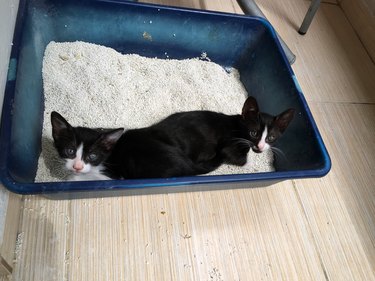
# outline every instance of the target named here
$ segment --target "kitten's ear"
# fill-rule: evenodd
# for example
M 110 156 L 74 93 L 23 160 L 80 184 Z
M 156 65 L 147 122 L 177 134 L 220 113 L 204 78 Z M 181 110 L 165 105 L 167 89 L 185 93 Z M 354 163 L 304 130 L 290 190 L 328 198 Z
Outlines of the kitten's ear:
M 257 102 L 255 98 L 251 96 L 249 96 L 245 102 L 242 109 L 242 117 L 244 120 L 248 120 L 250 119 L 252 120 L 257 118 L 259 114 L 259 108 Z
M 108 151 L 112 150 L 112 149 L 122 135 L 124 131 L 123 127 L 118 129 L 116 129 L 104 134 L 103 135 L 101 139 L 101 143 Z
M 281 132 L 284 132 L 287 127 L 294 117 L 295 109 L 289 109 L 285 111 L 277 116 L 276 115 L 275 122 L 276 126 L 280 129 Z
M 60 114 L 54 111 L 51 114 L 51 118 L 52 130 L 53 138 L 56 139 L 58 138 L 62 131 L 67 129 L 71 129 L 72 127 Z

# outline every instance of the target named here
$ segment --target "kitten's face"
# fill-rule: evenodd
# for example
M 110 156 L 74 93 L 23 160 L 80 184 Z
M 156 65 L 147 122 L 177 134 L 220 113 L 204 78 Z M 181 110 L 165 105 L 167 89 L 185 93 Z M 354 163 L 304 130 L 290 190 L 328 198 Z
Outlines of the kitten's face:
M 246 101 L 243 108 L 242 112 L 242 116 L 249 130 L 249 139 L 253 144 L 252 148 L 254 152 L 260 153 L 271 148 L 275 143 L 282 135 L 292 120 L 293 119 L 295 110 L 293 109 L 289 109 L 276 116 L 274 116 L 264 113 L 259 112 L 258 105 L 254 97 L 249 97 Z
M 61 158 L 65 159 L 65 167 L 76 174 L 99 173 L 102 168 L 102 164 L 106 160 L 115 144 L 121 136 L 124 129 L 108 130 L 93 129 L 81 127 L 72 127 L 61 115 L 56 112 L 51 112 L 52 133 L 55 146 Z

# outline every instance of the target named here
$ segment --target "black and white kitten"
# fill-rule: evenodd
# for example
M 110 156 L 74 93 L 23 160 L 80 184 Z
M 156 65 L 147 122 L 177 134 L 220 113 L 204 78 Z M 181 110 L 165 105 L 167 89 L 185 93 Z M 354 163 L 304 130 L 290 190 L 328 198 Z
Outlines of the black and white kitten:
M 80 127 L 72 127 L 62 116 L 55 112 L 51 116 L 55 145 L 61 157 L 67 159 L 67 168 L 76 174 L 71 179 L 76 180 L 152 178 L 186 176 L 204 174 L 214 170 L 224 163 L 241 166 L 245 165 L 247 161 L 247 156 L 250 149 L 258 153 L 269 149 L 284 132 L 294 115 L 294 109 L 289 109 L 276 116 L 260 112 L 255 98 L 249 97 L 244 104 L 241 115 L 229 115 L 208 111 L 195 111 L 176 113 L 149 127 L 129 130 L 122 134 L 123 129 L 107 130 L 92 129 Z
M 294 116 L 294 109 L 289 109 L 276 116 L 260 112 L 257 102 L 254 97 L 249 97 L 244 103 L 241 115 L 229 115 L 208 111 L 194 111 L 177 113 L 170 116 L 158 123 L 146 128 L 136 129 L 126 131 L 117 142 L 106 162 L 107 171 L 111 178 L 124 178 L 128 179 L 139 178 L 151 178 L 185 176 L 204 174 L 214 170 L 224 163 L 241 166 L 246 165 L 248 152 L 251 148 L 256 152 L 262 152 L 270 148 L 282 135 Z
M 108 157 L 117 141 L 121 136 L 123 132 L 123 129 L 117 129 L 113 130 L 107 129 L 93 129 L 82 127 L 73 127 L 57 112 L 51 112 L 52 134 L 54 140 L 54 144 L 61 158 L 65 160 L 65 168 L 73 173 L 69 180 L 102 180 L 111 179 L 104 173 L 105 167 L 103 164 Z

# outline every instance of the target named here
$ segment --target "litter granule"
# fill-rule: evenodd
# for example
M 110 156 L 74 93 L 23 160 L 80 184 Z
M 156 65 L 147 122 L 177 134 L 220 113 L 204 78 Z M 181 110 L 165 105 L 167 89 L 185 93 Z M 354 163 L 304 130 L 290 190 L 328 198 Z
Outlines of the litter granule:
M 45 104 L 42 138 L 42 151 L 39 159 L 37 175 L 35 181 L 40 182 L 59 181 L 66 180 L 67 174 L 59 157 L 53 145 L 50 112 L 56 111 L 66 118 L 68 122 L 74 126 L 100 127 L 111 128 L 123 127 L 127 129 L 149 126 L 175 112 L 195 110 L 208 110 L 220 112 L 227 114 L 240 114 L 246 97 L 247 93 L 239 79 L 239 74 L 236 69 L 226 70 L 213 62 L 196 58 L 183 60 L 148 58 L 133 54 L 123 55 L 108 47 L 82 42 L 50 42 L 45 51 L 43 62 L 43 80 Z M 273 171 L 273 156 L 271 151 L 260 154 L 251 152 L 251 164 L 244 167 L 225 165 L 210 174 L 234 174 Z

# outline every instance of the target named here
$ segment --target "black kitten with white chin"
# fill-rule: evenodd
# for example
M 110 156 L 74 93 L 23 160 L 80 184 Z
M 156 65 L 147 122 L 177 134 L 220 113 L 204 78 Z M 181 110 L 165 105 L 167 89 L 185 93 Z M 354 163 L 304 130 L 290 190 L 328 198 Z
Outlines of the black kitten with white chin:
M 254 97 L 248 97 L 243 106 L 241 115 L 227 115 L 220 113 L 208 111 L 193 111 L 176 113 L 149 127 L 129 130 L 123 134 L 116 144 L 106 163 L 110 177 L 119 179 L 172 177 L 181 176 L 189 176 L 209 173 L 225 163 L 240 166 L 246 165 L 248 154 L 250 148 L 257 152 L 262 152 L 270 148 L 284 132 L 294 115 L 294 109 L 289 109 L 279 115 L 275 116 L 260 112 L 257 102 Z
M 114 130 L 106 129 L 93 129 L 82 127 L 73 127 L 57 112 L 51 112 L 52 134 L 55 146 L 61 158 L 65 160 L 65 167 L 73 173 L 69 180 L 101 180 L 110 179 L 104 172 L 105 168 L 103 164 L 108 157 L 117 141 L 121 136 L 124 130 L 123 128 Z

